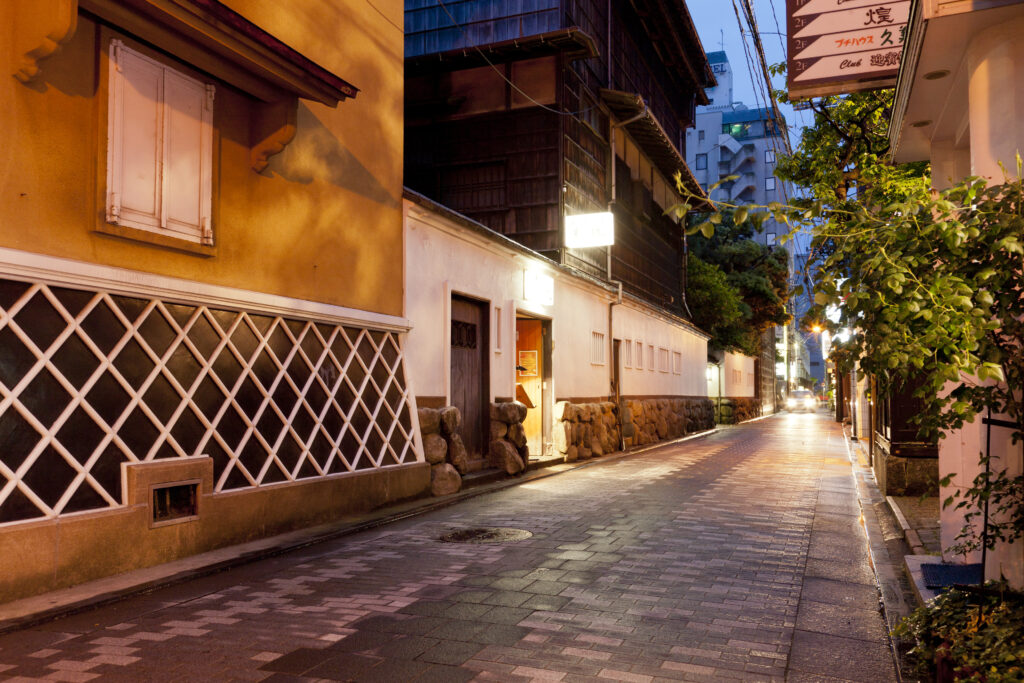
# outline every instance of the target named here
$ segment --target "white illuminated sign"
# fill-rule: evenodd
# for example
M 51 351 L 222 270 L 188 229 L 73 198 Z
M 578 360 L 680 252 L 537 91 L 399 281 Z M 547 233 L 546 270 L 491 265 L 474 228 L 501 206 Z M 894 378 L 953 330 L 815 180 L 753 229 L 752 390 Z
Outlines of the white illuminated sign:
M 524 298 L 533 303 L 549 306 L 553 305 L 554 301 L 554 291 L 553 278 L 542 272 L 531 270 L 527 270 L 524 274 Z
M 565 246 L 571 248 L 579 248 L 603 246 L 608 246 L 614 244 L 614 218 L 611 212 L 597 213 L 565 216 Z

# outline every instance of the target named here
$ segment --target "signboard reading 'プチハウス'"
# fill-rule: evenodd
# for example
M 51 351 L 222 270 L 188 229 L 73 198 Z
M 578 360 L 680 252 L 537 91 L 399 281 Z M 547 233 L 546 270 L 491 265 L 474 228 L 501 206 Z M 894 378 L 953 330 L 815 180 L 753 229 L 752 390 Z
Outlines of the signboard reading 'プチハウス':
M 837 94 L 893 86 L 898 72 L 907 26 L 911 0 L 880 2 L 876 0 L 787 0 L 788 20 L 788 86 L 790 98 L 795 99 Z

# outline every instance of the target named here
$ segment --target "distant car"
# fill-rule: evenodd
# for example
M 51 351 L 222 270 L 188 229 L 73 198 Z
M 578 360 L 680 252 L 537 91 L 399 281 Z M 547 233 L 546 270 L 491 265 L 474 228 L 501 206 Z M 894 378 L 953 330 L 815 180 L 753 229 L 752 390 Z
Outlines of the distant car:
M 786 400 L 786 409 L 791 412 L 802 411 L 815 412 L 818 407 L 818 401 L 811 391 L 807 390 L 794 390 Z

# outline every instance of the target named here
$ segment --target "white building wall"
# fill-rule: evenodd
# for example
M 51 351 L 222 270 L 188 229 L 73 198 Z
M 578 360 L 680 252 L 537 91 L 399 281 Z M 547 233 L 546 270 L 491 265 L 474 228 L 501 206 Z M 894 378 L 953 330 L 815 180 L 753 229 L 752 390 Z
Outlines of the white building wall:
M 728 398 L 755 397 L 755 382 L 754 371 L 755 359 L 741 354 L 731 353 L 724 353 L 722 376 L 723 396 Z
M 608 306 L 614 300 L 610 292 L 602 291 L 592 285 L 574 282 L 574 278 L 563 275 L 555 280 L 555 304 L 552 324 L 553 356 L 552 378 L 556 400 L 607 397 L 610 389 L 611 352 L 608 335 Z M 602 336 L 603 363 L 592 357 L 595 331 Z
M 515 318 L 517 312 L 552 320 L 552 388 L 556 399 L 608 397 L 610 390 L 612 348 L 608 335 L 609 305 L 617 299 L 617 293 L 571 274 L 541 258 L 532 257 L 493 238 L 478 233 L 407 199 L 404 203 L 406 281 L 405 314 L 411 326 L 404 347 L 411 387 L 416 395 L 449 398 L 450 366 L 450 301 L 453 293 L 489 302 L 491 317 L 491 398 L 514 396 L 515 376 Z M 707 351 L 707 337 L 682 323 L 628 298 L 613 308 L 615 339 L 629 340 L 633 346 L 630 365 L 621 369 L 623 396 L 706 396 L 705 374 Z M 524 273 L 536 272 L 553 279 L 553 305 L 524 297 Z M 595 332 L 604 335 L 604 361 L 592 357 Z M 643 369 L 636 369 L 635 355 L 638 340 L 644 344 Z M 658 365 L 664 352 L 668 353 L 667 369 Z M 654 370 L 649 370 L 651 346 L 655 356 Z
M 622 340 L 622 349 L 628 341 L 632 346 L 632 354 L 622 353 L 621 383 L 623 396 L 675 396 L 706 397 L 706 381 L 707 339 L 666 318 L 655 315 L 636 304 L 628 301 L 614 308 L 615 338 Z M 660 363 L 666 350 L 669 354 L 667 367 Z M 641 363 L 637 362 L 638 349 L 642 346 L 644 355 Z M 652 347 L 654 352 L 654 363 L 650 362 Z

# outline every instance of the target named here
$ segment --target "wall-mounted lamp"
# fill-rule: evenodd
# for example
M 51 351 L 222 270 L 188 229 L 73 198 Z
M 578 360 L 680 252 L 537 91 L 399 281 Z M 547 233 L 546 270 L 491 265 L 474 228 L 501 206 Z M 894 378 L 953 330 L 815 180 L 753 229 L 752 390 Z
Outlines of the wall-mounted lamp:
M 526 270 L 524 273 L 524 299 L 532 303 L 548 306 L 554 305 L 554 291 L 553 278 L 545 273 L 538 270 Z

